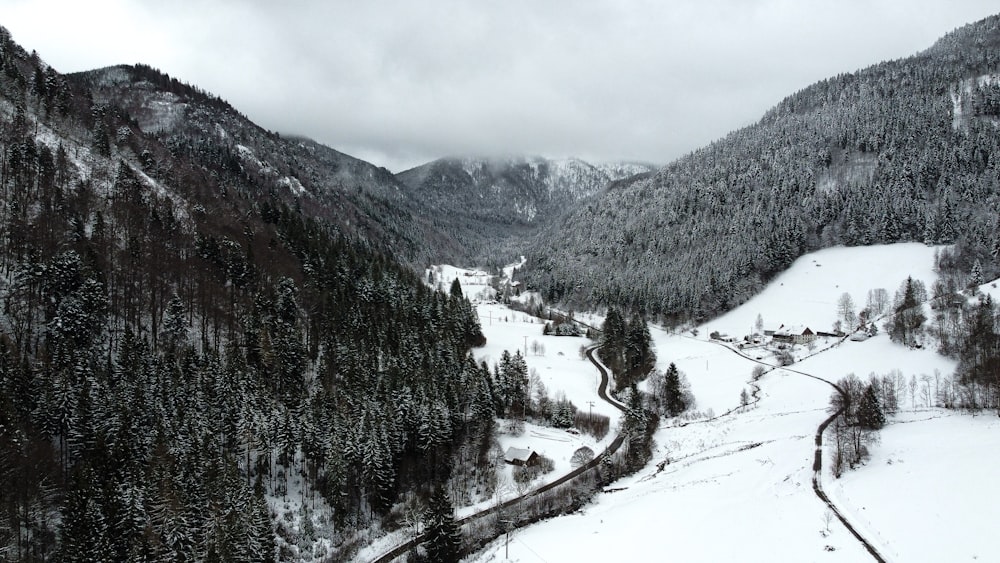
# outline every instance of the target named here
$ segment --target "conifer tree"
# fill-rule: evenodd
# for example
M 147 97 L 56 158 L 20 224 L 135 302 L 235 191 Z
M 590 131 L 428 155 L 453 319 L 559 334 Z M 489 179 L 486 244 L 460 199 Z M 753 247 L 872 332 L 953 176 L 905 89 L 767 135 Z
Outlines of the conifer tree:
M 180 346 L 187 341 L 188 333 L 188 322 L 184 305 L 178 294 L 175 293 L 168 302 L 163 318 L 163 328 L 161 335 L 164 344 L 169 351 L 175 351 Z
M 437 563 L 453 563 L 458 561 L 460 557 L 461 535 L 454 518 L 454 509 L 446 491 L 444 487 L 437 487 L 431 497 L 425 514 L 428 539 L 426 546 L 428 560 Z
M 857 421 L 858 425 L 867 430 L 879 430 L 885 425 L 886 419 L 875 387 L 869 383 L 866 387 L 861 397 L 857 407 Z
M 622 354 L 625 342 L 626 330 L 626 324 L 618 310 L 614 308 L 609 308 L 602 328 L 601 347 L 598 353 L 601 359 L 614 374 L 621 373 L 623 366 Z
M 968 286 L 971 289 L 977 288 L 983 284 L 983 270 L 981 262 L 977 259 L 973 266 L 969 277 Z
M 668 367 L 664 375 L 664 381 L 662 402 L 665 411 L 668 416 L 676 416 L 684 411 L 686 407 L 681 383 L 679 370 L 673 362 Z

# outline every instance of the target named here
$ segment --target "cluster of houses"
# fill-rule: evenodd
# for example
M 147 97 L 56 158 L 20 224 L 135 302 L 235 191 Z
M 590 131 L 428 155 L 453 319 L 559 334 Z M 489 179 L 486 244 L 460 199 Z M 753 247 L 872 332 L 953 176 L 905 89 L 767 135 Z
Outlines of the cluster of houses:
M 844 336 L 836 334 L 823 332 L 816 332 L 804 325 L 782 325 L 775 327 L 764 327 L 764 334 L 754 334 L 746 337 L 738 343 L 740 347 L 764 344 L 769 337 L 772 342 L 783 344 L 808 344 L 815 340 L 817 336 Z M 714 340 L 725 342 L 737 343 L 736 339 L 729 335 L 715 332 L 708 336 Z
M 801 325 L 788 325 L 780 324 L 780 325 L 763 328 L 763 335 L 753 334 L 740 341 L 728 335 L 714 332 L 709 336 L 713 339 L 731 343 L 738 343 L 740 347 L 764 344 L 768 338 L 773 342 L 783 344 L 804 345 L 814 341 L 817 337 L 824 336 L 840 337 L 844 335 L 819 331 L 814 331 L 807 326 Z
M 762 335 L 756 333 L 739 340 L 723 333 L 712 332 L 710 338 L 724 342 L 736 344 L 741 348 L 762 345 L 770 341 L 778 344 L 795 345 L 806 345 L 820 337 L 827 337 L 842 338 L 847 334 L 839 331 L 835 332 L 815 331 L 804 325 L 788 325 L 780 324 L 776 326 L 763 326 Z M 864 341 L 874 335 L 874 323 L 865 323 L 863 319 L 861 323 L 850 335 L 850 341 Z

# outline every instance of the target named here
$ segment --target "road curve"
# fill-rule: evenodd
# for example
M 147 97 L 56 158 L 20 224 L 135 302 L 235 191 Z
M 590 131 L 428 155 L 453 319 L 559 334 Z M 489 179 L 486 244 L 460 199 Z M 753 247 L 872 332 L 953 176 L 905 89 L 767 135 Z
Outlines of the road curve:
M 598 465 L 603 457 L 615 453 L 621 446 L 626 436 L 619 434 L 600 455 L 596 455 L 593 459 L 556 480 L 541 486 L 524 494 L 455 521 L 458 527 L 468 523 L 494 514 L 499 511 L 512 507 L 531 497 L 550 490 L 567 482 Z M 587 349 L 587 357 L 602 376 L 598 389 L 598 396 L 620 411 L 624 411 L 625 407 L 612 397 L 607 394 L 607 388 L 610 380 L 608 371 L 593 355 L 599 346 L 592 346 Z M 405 554 L 428 539 L 428 535 L 424 533 L 413 537 L 377 558 L 372 563 L 388 563 Z
M 822 486 L 822 465 L 823 435 L 826 429 L 844 410 L 840 409 L 827 418 L 819 425 L 815 437 L 815 447 L 812 482 L 813 489 L 818 498 L 826 505 L 844 526 L 862 545 L 878 563 L 886 563 L 886 559 L 879 553 L 876 547 L 863 536 L 850 522 L 825 493 Z M 837 385 L 827 380 L 811 374 L 784 366 L 774 366 L 748 356 L 740 351 L 720 343 L 723 347 L 746 359 L 759 364 L 815 379 L 831 386 L 844 398 L 846 403 L 845 391 Z
M 592 346 L 587 349 L 586 353 L 588 358 L 601 375 L 601 382 L 598 388 L 598 394 L 601 399 L 623 412 L 625 411 L 625 406 L 612 397 L 607 394 L 607 390 L 609 383 L 609 374 L 606 367 L 594 357 L 594 355 L 599 346 Z

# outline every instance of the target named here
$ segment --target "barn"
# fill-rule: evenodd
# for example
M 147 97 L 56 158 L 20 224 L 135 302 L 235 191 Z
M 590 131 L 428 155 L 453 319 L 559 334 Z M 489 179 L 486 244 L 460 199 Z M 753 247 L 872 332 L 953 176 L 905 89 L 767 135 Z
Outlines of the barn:
M 532 466 L 538 464 L 538 454 L 532 450 L 512 447 L 509 447 L 505 453 L 504 460 L 507 464 L 518 466 Z

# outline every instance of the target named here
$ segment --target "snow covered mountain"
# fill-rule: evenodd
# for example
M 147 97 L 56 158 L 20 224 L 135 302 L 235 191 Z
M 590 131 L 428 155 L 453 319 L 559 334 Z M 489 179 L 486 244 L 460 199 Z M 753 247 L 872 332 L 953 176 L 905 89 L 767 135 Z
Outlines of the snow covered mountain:
M 978 260 L 986 277 L 1000 275 L 1000 241 L 996 211 L 1000 201 L 1000 137 L 996 134 L 1000 116 L 1000 16 L 994 16 L 952 32 L 923 53 L 823 80 L 787 97 L 754 124 L 741 129 L 649 175 L 634 177 L 578 206 L 558 220 L 549 222 L 533 247 L 527 250 L 526 281 L 547 299 L 580 309 L 611 304 L 640 310 L 674 324 L 710 318 L 746 301 L 804 252 L 835 245 L 866 245 L 897 242 L 958 243 L 958 257 L 943 267 L 968 275 Z
M 505 242 L 519 249 L 542 225 L 550 222 L 582 200 L 598 193 L 614 182 L 638 175 L 648 174 L 655 167 L 640 163 L 616 163 L 596 165 L 577 159 L 552 160 L 540 157 L 512 157 L 508 158 L 443 158 L 397 174 L 397 178 L 407 187 L 411 195 L 442 221 L 441 229 L 464 241 L 472 258 L 482 258 L 485 249 L 494 249 Z
M 413 200 L 389 171 L 305 138 L 284 136 L 262 129 L 224 101 L 144 65 L 121 65 L 70 75 L 69 79 L 89 91 L 98 107 L 118 107 L 133 120 L 142 132 L 163 142 L 173 155 L 189 157 L 232 185 L 253 184 L 312 215 L 337 225 L 345 235 L 363 240 L 406 261 L 418 263 L 430 258 L 454 257 L 460 250 L 458 241 L 440 234 L 419 201 Z
M 502 224 L 532 225 L 562 211 L 568 206 L 603 189 L 611 182 L 653 170 L 651 165 L 632 163 L 593 165 L 578 159 L 551 160 L 539 157 L 516 157 L 503 159 L 465 158 L 443 158 L 400 173 L 396 176 L 418 197 L 435 211 L 461 213 L 470 218 Z

